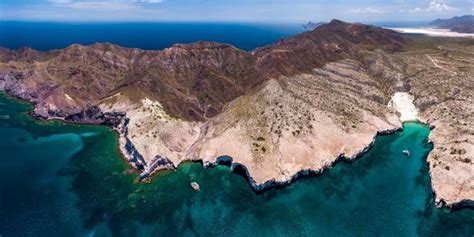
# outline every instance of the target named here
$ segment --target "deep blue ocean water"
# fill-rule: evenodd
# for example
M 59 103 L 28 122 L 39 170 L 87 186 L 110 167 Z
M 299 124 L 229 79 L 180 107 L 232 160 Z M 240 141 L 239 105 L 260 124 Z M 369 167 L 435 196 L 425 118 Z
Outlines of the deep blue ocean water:
M 243 50 L 250 50 L 273 43 L 281 38 L 287 37 L 303 31 L 303 26 L 296 24 L 265 24 L 235 23 L 69 23 L 35 22 L 22 22 L 0 21 L 0 47 L 15 49 L 23 47 L 29 47 L 40 50 L 60 49 L 74 43 L 87 45 L 99 42 L 108 42 L 127 47 L 146 49 L 161 49 L 166 48 L 176 43 L 189 43 L 197 41 L 211 41 L 231 44 Z

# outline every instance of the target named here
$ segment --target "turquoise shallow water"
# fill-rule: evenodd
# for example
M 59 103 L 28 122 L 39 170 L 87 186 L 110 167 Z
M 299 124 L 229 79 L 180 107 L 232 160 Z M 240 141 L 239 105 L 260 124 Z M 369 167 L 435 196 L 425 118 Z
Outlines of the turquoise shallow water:
M 403 132 L 378 137 L 373 148 L 365 155 L 353 163 L 341 162 L 317 177 L 303 178 L 289 186 L 270 190 L 258 195 L 251 190 L 243 177 L 230 172 L 229 167 L 221 166 L 205 169 L 198 163 L 183 164 L 177 171 L 162 172 L 149 184 L 136 182 L 138 175 L 121 159 L 117 147 L 117 135 L 107 127 L 68 125 L 58 122 L 43 122 L 34 120 L 26 114 L 32 106 L 0 95 L 0 236 L 256 236 L 474 236 L 474 211 L 465 209 L 452 212 L 434 207 L 434 199 L 430 186 L 426 156 L 433 146 L 427 142 L 429 128 L 420 124 L 406 123 Z M 192 180 L 201 184 L 201 192 L 194 192 L 189 185 Z M 401 154 L 404 148 L 411 151 L 410 158 Z

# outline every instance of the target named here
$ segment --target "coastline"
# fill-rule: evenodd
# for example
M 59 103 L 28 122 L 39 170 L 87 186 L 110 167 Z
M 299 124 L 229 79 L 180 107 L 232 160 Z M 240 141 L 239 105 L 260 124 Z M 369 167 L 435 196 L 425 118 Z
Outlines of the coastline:
M 126 127 L 115 127 L 106 122 L 100 123 L 93 123 L 89 121 L 85 121 L 69 120 L 64 117 L 53 116 L 49 117 L 39 116 L 34 113 L 36 104 L 33 102 L 8 93 L 8 91 L 0 91 L 4 95 L 13 99 L 32 104 L 32 108 L 27 114 L 38 121 L 60 121 L 68 124 L 87 125 L 105 126 L 117 133 L 118 147 L 120 154 L 129 166 L 133 167 L 133 170 L 138 173 L 141 181 L 150 181 L 154 176 L 164 171 L 174 171 L 182 164 L 189 162 L 199 163 L 205 168 L 211 168 L 220 165 L 224 165 L 230 167 L 232 173 L 242 176 L 247 182 L 250 187 L 255 193 L 260 194 L 271 189 L 278 189 L 289 185 L 301 179 L 316 177 L 320 176 L 326 171 L 341 162 L 350 164 L 356 161 L 365 155 L 374 145 L 375 141 L 378 136 L 390 135 L 398 132 L 403 131 L 403 127 L 378 131 L 374 136 L 371 143 L 351 157 L 347 157 L 341 154 L 331 163 L 318 170 L 307 169 L 299 171 L 291 176 L 288 180 L 280 182 L 273 179 L 260 184 L 256 183 L 248 171 L 245 165 L 233 161 L 232 157 L 226 156 L 216 157 L 214 162 L 205 162 L 201 159 L 191 160 L 184 160 L 179 164 L 170 166 L 166 168 L 154 169 L 144 175 L 141 171 L 144 169 L 142 161 L 139 158 L 140 154 L 134 148 L 133 144 L 128 140 L 130 150 L 125 146 L 121 146 L 121 140 L 127 141 L 122 132 L 126 132 Z M 459 202 L 449 203 L 442 199 L 437 200 L 438 198 L 431 184 L 431 190 L 435 199 L 435 206 L 438 208 L 446 208 L 450 211 L 466 209 L 474 209 L 474 200 L 463 200 Z M 425 126 L 429 126 L 430 130 L 434 129 L 434 125 L 426 123 L 420 120 L 416 122 Z M 127 119 L 124 115 L 120 121 L 119 125 L 124 123 Z M 426 160 L 425 163 L 429 169 L 429 164 Z M 133 156 L 129 155 L 128 151 L 132 152 Z M 428 171 L 431 180 L 431 172 Z M 432 140 L 427 142 L 432 144 Z

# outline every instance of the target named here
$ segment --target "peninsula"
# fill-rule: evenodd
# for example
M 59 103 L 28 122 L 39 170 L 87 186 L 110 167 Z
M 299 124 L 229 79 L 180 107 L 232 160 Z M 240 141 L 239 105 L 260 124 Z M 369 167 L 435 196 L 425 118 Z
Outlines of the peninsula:
M 271 183 L 285 183 L 302 170 L 318 171 L 330 166 L 341 156 L 353 159 L 369 148 L 377 134 L 401 129 L 403 121 L 419 120 L 434 126 L 430 138 L 435 147 L 428 158 L 432 183 L 438 202 L 450 205 L 467 200 L 474 200 L 474 147 L 473 142 L 474 86 L 474 40 L 457 38 L 436 38 L 424 36 L 405 36 L 394 31 L 361 24 L 352 24 L 335 20 L 314 29 L 249 52 L 224 44 L 205 42 L 181 44 L 159 51 L 126 48 L 106 43 L 98 43 L 90 46 L 72 45 L 64 49 L 42 52 L 27 48 L 16 50 L 0 49 L 0 89 L 12 95 L 35 103 L 34 116 L 46 119 L 55 118 L 77 123 L 107 124 L 114 127 L 120 133 L 120 150 L 145 179 L 158 170 L 175 168 L 184 161 L 199 160 L 206 164 L 215 163 L 217 158 L 225 156 L 232 157 L 233 164 L 240 164 L 247 169 L 254 188 L 260 189 Z

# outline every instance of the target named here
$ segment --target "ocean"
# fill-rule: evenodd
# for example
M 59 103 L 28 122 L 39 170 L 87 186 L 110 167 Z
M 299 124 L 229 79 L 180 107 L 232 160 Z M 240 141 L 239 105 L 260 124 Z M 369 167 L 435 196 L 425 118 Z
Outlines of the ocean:
M 171 23 L 76 23 L 34 22 L 22 22 L 0 21 L 0 47 L 14 49 L 29 47 L 39 50 L 48 50 L 64 48 L 74 43 L 86 45 L 93 44 L 97 42 L 108 42 L 126 47 L 159 50 L 169 47 L 176 43 L 189 43 L 199 41 L 211 41 L 230 44 L 244 50 L 250 50 L 273 43 L 278 40 L 303 31 L 303 26 L 296 24 L 262 24 L 240 23 Z

